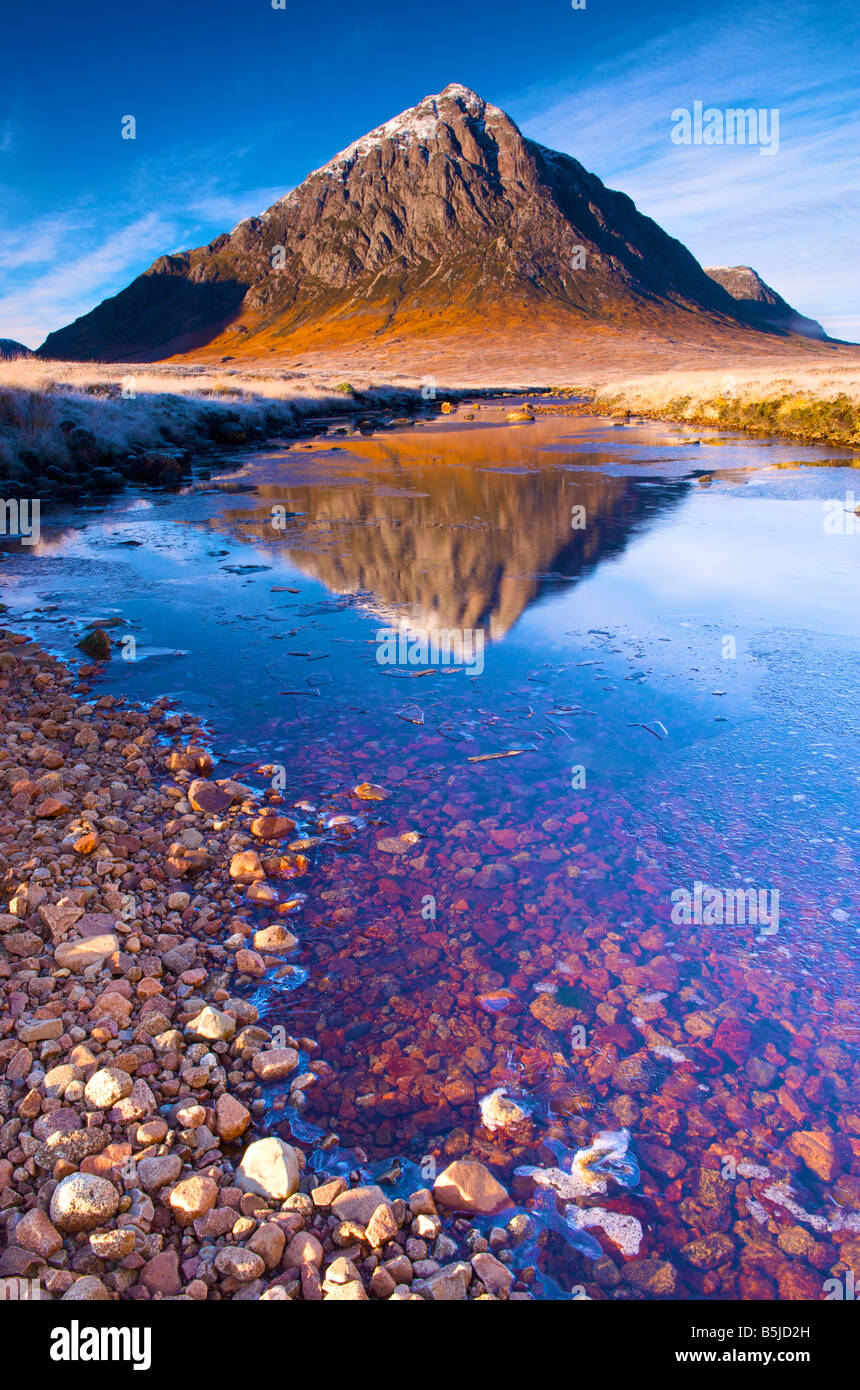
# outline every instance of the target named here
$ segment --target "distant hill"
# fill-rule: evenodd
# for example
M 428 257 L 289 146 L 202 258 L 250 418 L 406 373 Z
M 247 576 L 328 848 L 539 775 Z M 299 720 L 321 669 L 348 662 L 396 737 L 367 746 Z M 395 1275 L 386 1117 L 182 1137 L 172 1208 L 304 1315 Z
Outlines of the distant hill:
M 36 354 L 24 345 L 14 340 L 8 339 L 0 338 L 0 360 L 5 360 L 34 357 Z
M 765 283 L 754 269 L 748 266 L 706 268 L 706 274 L 746 307 L 752 318 L 765 328 L 779 329 L 806 337 L 823 340 L 828 336 L 820 323 L 799 313 L 769 286 Z

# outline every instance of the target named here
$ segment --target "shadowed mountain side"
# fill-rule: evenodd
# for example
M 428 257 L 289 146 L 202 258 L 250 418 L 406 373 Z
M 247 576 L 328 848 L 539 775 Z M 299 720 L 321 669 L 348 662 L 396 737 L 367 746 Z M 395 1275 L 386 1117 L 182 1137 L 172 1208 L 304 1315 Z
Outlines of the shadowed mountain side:
M 190 257 L 186 256 L 161 257 L 152 268 L 121 292 L 59 332 L 50 334 L 37 353 L 43 358 L 129 362 L 153 360 L 174 353 L 188 352 L 207 343 L 233 320 L 241 305 L 248 286 L 230 278 L 186 279 Z
M 3 338 L 0 338 L 0 361 L 16 360 L 30 358 L 35 355 L 32 351 L 23 344 L 15 340 Z
M 336 594 L 361 596 L 362 606 L 388 624 L 404 621 L 418 629 L 484 628 L 490 641 L 502 639 L 529 605 L 561 584 L 582 578 L 608 557 L 619 552 L 664 509 L 684 498 L 690 483 L 671 480 L 658 489 L 642 489 L 632 480 L 582 470 L 523 465 L 515 430 L 490 429 L 442 439 L 430 431 L 414 438 L 358 440 L 337 465 L 337 486 L 260 481 L 254 506 L 239 507 L 209 523 L 275 555 L 283 544 L 293 564 Z M 546 450 L 546 465 L 601 465 L 605 457 Z M 272 506 L 303 514 L 281 532 L 272 527 Z M 506 441 L 510 472 L 501 467 L 499 439 Z M 576 529 L 582 518 L 571 510 L 584 507 L 584 527 Z

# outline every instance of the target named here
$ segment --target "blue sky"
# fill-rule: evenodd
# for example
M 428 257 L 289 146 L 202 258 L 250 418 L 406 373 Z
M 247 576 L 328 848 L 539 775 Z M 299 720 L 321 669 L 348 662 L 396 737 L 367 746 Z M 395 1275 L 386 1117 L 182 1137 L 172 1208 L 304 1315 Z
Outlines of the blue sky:
M 338 0 L 273 9 L 272 0 L 90 1 L 84 6 L 47 2 L 6 14 L 0 68 L 0 334 L 32 345 L 119 289 L 162 253 L 198 245 L 264 208 L 354 138 L 452 81 L 462 82 L 509 112 L 527 135 L 572 154 L 687 244 L 703 264 L 751 264 L 798 309 L 820 319 L 832 334 L 860 340 L 860 278 L 857 273 L 860 172 L 860 103 L 857 99 L 860 17 L 855 0 L 765 0 L 759 4 L 590 0 L 575 11 L 568 0 L 417 5 L 386 0 L 366 8 Z M 779 150 L 767 157 L 755 146 L 678 146 L 670 141 L 671 112 L 700 100 L 707 106 L 779 109 Z M 120 138 L 125 115 L 136 118 L 136 140 Z

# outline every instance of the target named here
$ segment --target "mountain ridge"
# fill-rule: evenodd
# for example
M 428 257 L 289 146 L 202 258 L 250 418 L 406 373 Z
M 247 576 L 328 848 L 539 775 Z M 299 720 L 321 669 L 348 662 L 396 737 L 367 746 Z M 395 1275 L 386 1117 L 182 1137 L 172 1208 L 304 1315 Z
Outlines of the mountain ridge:
M 0 361 L 11 360 L 21 360 L 33 357 L 34 353 L 25 345 L 17 340 L 5 338 L 0 338 Z

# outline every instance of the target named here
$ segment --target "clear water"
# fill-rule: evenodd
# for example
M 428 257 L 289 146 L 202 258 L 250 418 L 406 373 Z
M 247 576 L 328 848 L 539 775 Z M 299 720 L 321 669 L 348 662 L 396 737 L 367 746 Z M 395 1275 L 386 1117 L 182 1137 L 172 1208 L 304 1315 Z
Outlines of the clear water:
M 700 1201 L 702 1169 L 721 1171 L 725 1157 L 771 1172 L 729 1190 L 737 1218 L 748 1199 L 783 1221 L 784 1209 L 764 1192 L 787 1173 L 799 1207 L 824 1221 L 856 1210 L 857 1195 L 813 1177 L 786 1148 L 794 1129 L 860 1134 L 850 1096 L 858 1062 L 858 685 L 860 518 L 853 534 L 854 458 L 842 452 L 646 424 L 620 429 L 603 420 L 552 415 L 523 426 L 505 422 L 506 401 L 373 435 L 341 434 L 247 459 L 240 471 L 178 495 L 132 497 L 50 518 L 38 548 L 7 548 L 0 572 L 13 623 L 68 657 L 87 621 L 119 617 L 111 635 L 135 638 L 135 659 L 105 665 L 97 684 L 143 701 L 165 693 L 205 718 L 223 769 L 266 786 L 259 765 L 284 765 L 288 797 L 310 801 L 309 828 L 329 812 L 361 817 L 353 833 L 325 832 L 300 887 L 308 896 L 297 926 L 307 978 L 289 992 L 263 985 L 257 997 L 269 1020 L 317 1036 L 334 1071 L 298 1118 L 272 1093 L 269 1123 L 312 1146 L 319 1131 L 335 1129 L 342 1147 L 313 1161 L 386 1173 L 399 1155 L 405 1188 L 461 1152 L 487 1160 L 547 1236 L 518 1250 L 549 1294 L 576 1288 L 600 1230 L 572 1231 L 569 1203 L 515 1170 L 562 1168 L 601 1133 L 628 1130 L 632 1164 L 621 1163 L 599 1205 L 641 1222 L 641 1254 L 677 1260 L 677 1247 L 715 1228 Z M 484 669 L 379 663 L 378 632 L 399 626 L 481 632 Z M 765 893 L 758 923 L 673 919 L 673 904 L 696 884 Z M 692 1296 L 738 1297 L 742 1236 L 718 1274 L 682 1273 Z M 523 1113 L 513 1128 L 487 1128 L 479 1103 L 500 1087 Z M 362 781 L 382 785 L 388 799 L 361 802 L 351 790 Z M 667 1173 L 654 1150 L 677 1156 Z

